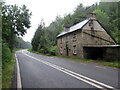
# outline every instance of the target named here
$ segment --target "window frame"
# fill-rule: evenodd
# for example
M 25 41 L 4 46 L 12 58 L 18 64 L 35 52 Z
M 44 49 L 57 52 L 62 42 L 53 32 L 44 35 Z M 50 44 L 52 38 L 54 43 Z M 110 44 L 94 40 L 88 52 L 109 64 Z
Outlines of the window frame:
M 73 54 L 76 55 L 77 53 L 77 45 L 73 45 Z
M 66 37 L 66 43 L 68 43 L 68 35 L 66 35 L 65 39 Z
M 62 44 L 62 38 L 60 38 L 60 44 Z
M 63 50 L 61 46 L 60 48 L 60 54 L 62 55 L 63 54 Z
M 76 41 L 77 39 L 77 34 L 75 32 L 73 35 L 73 41 Z

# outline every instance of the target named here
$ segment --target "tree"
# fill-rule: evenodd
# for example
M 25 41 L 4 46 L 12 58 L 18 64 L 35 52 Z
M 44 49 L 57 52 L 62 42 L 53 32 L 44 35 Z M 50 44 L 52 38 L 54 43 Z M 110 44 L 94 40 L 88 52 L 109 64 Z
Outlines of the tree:
M 17 35 L 18 36 L 22 36 L 26 33 L 28 28 L 30 28 L 30 18 L 31 14 L 25 5 L 24 5 L 21 7 L 19 7 L 15 5 L 3 5 L 2 10 L 2 37 L 3 35 L 2 39 L 6 41 L 8 43 L 9 47 L 11 50 L 12 52 L 15 42 L 14 44 L 15 40 L 15 36 Z
M 46 33 L 47 39 L 49 44 L 48 44 L 51 48 L 51 46 L 55 46 L 57 43 L 57 39 L 56 38 L 58 34 L 62 31 L 63 31 L 64 23 L 63 22 L 63 18 L 59 17 L 61 16 L 56 16 L 56 20 L 55 18 L 54 22 L 51 23 L 46 29 Z
M 109 24 L 110 26 L 109 17 L 105 12 L 104 12 L 98 9 L 97 9 L 92 12 L 96 14 L 96 18 L 100 21 L 107 30 L 109 29 L 110 30 Z
M 107 15 L 105 16 L 109 18 L 107 18 L 102 17 L 102 14 L 101 14 L 101 18 L 103 18 L 104 23 L 103 21 L 102 23 L 103 23 L 106 28 L 107 26 L 108 31 L 109 29 L 112 35 L 115 39 L 117 42 L 118 43 L 120 43 L 120 13 L 119 15 L 120 7 L 120 2 L 101 2 L 98 7 L 98 10 L 104 13 L 105 13 L 104 15 L 103 13 L 103 17 L 105 14 Z M 104 21 L 105 22 L 107 23 L 105 25 Z M 107 21 L 109 22 L 106 22 Z
M 43 46 L 41 45 L 40 46 L 40 42 L 42 44 L 41 39 L 42 41 L 41 37 L 42 39 L 44 35 L 44 24 L 42 19 L 40 23 L 40 24 L 37 29 L 32 40 L 32 50 L 36 51 L 41 47 Z
M 64 22 L 64 26 L 65 26 L 69 27 L 73 25 L 73 19 L 71 14 L 69 14 L 65 16 L 63 22 Z

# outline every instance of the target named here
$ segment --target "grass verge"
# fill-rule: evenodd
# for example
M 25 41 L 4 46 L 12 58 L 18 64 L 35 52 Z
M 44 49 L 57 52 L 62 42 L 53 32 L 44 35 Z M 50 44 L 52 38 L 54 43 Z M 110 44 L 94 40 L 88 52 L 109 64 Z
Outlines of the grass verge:
M 112 61 L 108 62 L 104 60 L 97 60 L 87 59 L 83 59 L 75 57 L 65 56 L 56 56 L 54 57 L 64 58 L 70 60 L 81 62 L 86 63 L 94 63 L 99 65 L 112 67 L 116 68 L 120 68 L 120 61 Z
M 98 65 L 107 66 L 115 68 L 120 68 L 120 61 L 114 61 L 108 62 L 104 60 L 98 60 L 86 59 L 82 59 L 77 57 L 65 56 L 59 56 L 57 55 L 53 57 L 55 57 L 62 58 L 75 61 L 86 63 L 94 63 Z M 33 53 L 45 55 L 42 53 L 38 53 L 40 52 L 33 51 L 30 49 L 31 50 L 27 50 Z M 48 55 L 47 54 L 47 56 L 48 56 Z
M 5 64 L 4 65 L 2 71 L 2 88 L 11 88 L 13 75 L 14 68 L 15 60 L 13 58 L 11 61 Z
M 12 59 L 8 62 L 7 62 L 3 65 L 2 66 L 2 88 L 11 88 L 12 86 L 13 72 L 14 72 L 15 60 L 14 56 L 15 52 L 19 49 L 14 49 L 14 50 L 12 54 Z

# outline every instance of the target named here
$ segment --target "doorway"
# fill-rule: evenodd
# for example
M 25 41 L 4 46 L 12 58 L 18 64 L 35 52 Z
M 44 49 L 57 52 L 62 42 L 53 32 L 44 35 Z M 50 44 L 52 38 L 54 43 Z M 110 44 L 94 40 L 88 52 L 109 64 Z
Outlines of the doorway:
M 68 44 L 66 44 L 66 55 L 69 56 L 69 51 Z

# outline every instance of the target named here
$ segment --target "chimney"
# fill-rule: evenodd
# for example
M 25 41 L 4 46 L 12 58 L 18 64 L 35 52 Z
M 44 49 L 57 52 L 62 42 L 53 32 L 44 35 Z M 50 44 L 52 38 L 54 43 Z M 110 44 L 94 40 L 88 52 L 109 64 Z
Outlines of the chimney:
M 69 31 L 69 27 L 68 26 L 64 26 L 64 31 L 67 31 L 65 32 Z
M 96 19 L 96 14 L 94 13 L 88 13 L 88 14 L 87 18 L 94 19 Z

